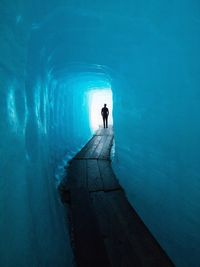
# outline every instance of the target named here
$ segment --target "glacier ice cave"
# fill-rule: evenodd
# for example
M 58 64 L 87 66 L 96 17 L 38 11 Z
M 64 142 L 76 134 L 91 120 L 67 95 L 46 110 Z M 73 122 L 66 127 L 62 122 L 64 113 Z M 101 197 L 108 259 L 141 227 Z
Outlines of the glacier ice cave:
M 113 117 L 115 136 L 115 156 L 113 162 L 113 167 L 121 184 L 124 188 L 129 200 L 150 230 L 173 261 L 177 267 L 200 267 L 200 261 L 200 87 L 200 2 L 196 0 L 159 1 L 137 0 L 39 0 L 0 0 L 0 198 L 0 267 L 33 267 L 37 266 L 60 267 L 73 266 L 73 259 L 68 232 L 62 205 L 58 197 L 57 186 L 61 179 L 63 166 L 87 141 L 93 134 L 90 118 L 90 93 L 95 90 L 112 90 L 113 104 Z

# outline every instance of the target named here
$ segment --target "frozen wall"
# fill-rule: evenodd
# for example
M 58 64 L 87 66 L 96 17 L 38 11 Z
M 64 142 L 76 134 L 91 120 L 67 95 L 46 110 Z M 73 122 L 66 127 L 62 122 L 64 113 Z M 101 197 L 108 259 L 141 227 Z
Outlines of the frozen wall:
M 117 107 L 115 123 L 116 149 L 117 153 L 116 162 L 116 170 L 131 202 L 155 236 L 177 266 L 197 267 L 200 263 L 200 160 L 200 124 L 199 120 L 200 108 L 200 81 L 198 71 L 200 66 L 199 62 L 200 56 L 198 49 L 200 42 L 199 5 L 198 1 L 183 1 L 180 5 L 169 3 L 163 7 L 159 5 L 148 7 L 145 13 L 147 18 L 139 21 L 135 27 L 135 32 L 132 36 L 133 40 L 139 42 L 129 51 L 131 55 L 125 64 L 127 81 L 120 84 L 123 89 L 116 92 L 114 108 Z
M 116 144 L 116 156 L 114 166 L 131 202 L 166 251 L 178 267 L 199 267 L 200 226 L 200 192 L 199 135 L 200 131 L 199 118 L 200 100 L 199 85 L 200 7 L 198 1 L 192 0 L 162 2 L 157 0 L 151 1 L 144 0 L 110 1 L 75 0 L 61 1 L 11 1 L 0 1 L 1 16 L 0 55 L 1 86 L 0 91 L 1 162 L 0 167 L 1 182 L 0 203 L 1 219 L 0 223 L 1 239 L 0 244 L 1 258 L 1 266 L 31 266 L 69 266 L 71 261 L 69 242 L 64 225 L 63 212 L 56 193 L 54 176 L 56 167 L 65 156 L 75 152 L 90 135 L 86 98 L 87 92 L 100 77 L 111 82 L 114 99 L 113 107 Z
M 30 21 L 30 11 L 23 2 L 6 1 L 6 4 L 1 1 L 0 6 L 1 17 L 0 53 L 0 146 L 0 266 L 4 267 L 51 266 L 72 266 L 73 258 L 65 218 L 65 214 L 56 189 L 55 175 L 64 158 L 69 157 L 79 149 L 91 135 L 89 127 L 85 88 L 77 88 L 75 78 L 72 81 L 70 76 L 59 77 L 48 64 L 48 59 L 44 53 L 40 29 Z

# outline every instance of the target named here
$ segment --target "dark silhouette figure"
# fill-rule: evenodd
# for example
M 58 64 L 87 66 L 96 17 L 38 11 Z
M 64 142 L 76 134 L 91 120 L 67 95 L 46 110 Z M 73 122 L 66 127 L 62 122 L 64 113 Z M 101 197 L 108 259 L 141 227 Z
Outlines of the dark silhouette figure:
M 104 104 L 104 106 L 101 111 L 101 116 L 102 114 L 104 128 L 108 128 L 108 119 L 109 111 L 107 107 L 106 108 L 106 104 Z

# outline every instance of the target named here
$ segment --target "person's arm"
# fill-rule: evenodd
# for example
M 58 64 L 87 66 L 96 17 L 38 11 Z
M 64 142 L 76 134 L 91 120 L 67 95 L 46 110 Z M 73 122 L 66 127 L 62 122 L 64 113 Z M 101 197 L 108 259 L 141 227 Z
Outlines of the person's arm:
M 103 117 L 103 109 L 101 109 L 101 114 Z
M 109 108 L 107 111 L 107 115 L 109 115 Z

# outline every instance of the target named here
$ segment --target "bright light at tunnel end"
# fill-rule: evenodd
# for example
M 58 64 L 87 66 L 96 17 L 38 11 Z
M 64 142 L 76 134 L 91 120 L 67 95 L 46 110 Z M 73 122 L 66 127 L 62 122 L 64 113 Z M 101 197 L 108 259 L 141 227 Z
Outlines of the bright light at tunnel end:
M 92 89 L 89 91 L 88 100 L 89 109 L 90 123 L 90 127 L 92 132 L 95 132 L 98 128 L 103 126 L 103 123 L 101 114 L 101 110 L 105 103 L 107 106 L 109 110 L 108 125 L 113 125 L 112 109 L 113 109 L 112 91 L 110 87 L 107 88 L 97 89 Z

